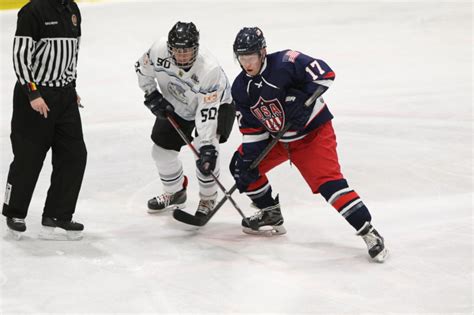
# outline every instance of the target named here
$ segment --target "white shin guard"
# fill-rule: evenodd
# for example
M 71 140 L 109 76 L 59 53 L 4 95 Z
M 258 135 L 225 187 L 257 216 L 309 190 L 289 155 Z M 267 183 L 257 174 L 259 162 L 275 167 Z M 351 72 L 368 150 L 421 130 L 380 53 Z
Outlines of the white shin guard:
M 154 144 L 152 147 L 152 156 L 154 160 L 165 192 L 173 193 L 183 189 L 184 177 L 182 164 L 178 157 L 179 152 L 172 150 L 168 150 Z

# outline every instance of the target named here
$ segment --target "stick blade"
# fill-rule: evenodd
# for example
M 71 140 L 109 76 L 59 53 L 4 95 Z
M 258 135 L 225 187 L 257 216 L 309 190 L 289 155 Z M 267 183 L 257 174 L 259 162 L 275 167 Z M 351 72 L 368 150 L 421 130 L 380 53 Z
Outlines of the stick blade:
M 173 213 L 173 216 L 176 220 L 189 225 L 198 226 L 202 226 L 206 224 L 209 219 L 206 218 L 208 217 L 197 217 L 179 209 L 175 209 Z

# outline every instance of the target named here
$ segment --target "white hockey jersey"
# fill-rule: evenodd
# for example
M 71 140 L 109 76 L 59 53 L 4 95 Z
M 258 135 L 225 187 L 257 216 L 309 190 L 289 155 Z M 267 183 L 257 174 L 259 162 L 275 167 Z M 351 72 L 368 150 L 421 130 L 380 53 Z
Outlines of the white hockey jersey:
M 153 44 L 149 51 L 144 54 L 136 63 L 136 71 L 140 88 L 148 95 L 158 88 L 164 97 L 174 106 L 176 114 L 182 118 L 189 121 L 195 120 L 196 129 L 200 137 L 202 145 L 209 144 L 216 138 L 219 104 L 228 103 L 232 101 L 230 84 L 223 70 L 214 56 L 200 45 L 198 56 L 192 67 L 187 71 L 182 70 L 174 64 L 168 52 L 166 37 Z

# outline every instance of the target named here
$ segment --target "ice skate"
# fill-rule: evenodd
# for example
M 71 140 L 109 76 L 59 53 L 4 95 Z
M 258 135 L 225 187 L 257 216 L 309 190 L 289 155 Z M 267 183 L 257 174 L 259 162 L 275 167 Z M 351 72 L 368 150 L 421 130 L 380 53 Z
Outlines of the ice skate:
M 243 232 L 249 234 L 270 236 L 273 235 L 278 235 L 285 234 L 287 229 L 283 226 L 284 220 L 282 216 L 278 196 L 275 199 L 275 205 L 271 206 L 261 209 L 251 217 L 246 217 L 249 223 L 248 225 L 244 219 L 242 222 Z
M 175 193 L 170 193 L 166 192 L 158 196 L 153 198 L 148 201 L 148 213 L 160 213 L 169 210 L 181 209 L 185 207 L 185 203 L 187 198 L 186 192 L 186 188 L 185 188 Z
M 362 228 L 358 231 L 357 235 L 362 237 L 366 244 L 368 249 L 368 252 L 372 260 L 381 263 L 385 261 L 388 256 L 389 252 L 387 248 L 385 247 L 384 243 L 384 239 L 373 227 L 370 222 L 366 222 Z
M 198 207 L 196 211 L 195 216 L 207 216 L 214 208 L 217 197 L 217 193 L 215 193 L 212 197 L 211 195 L 211 199 L 206 199 L 208 200 L 202 199 L 200 201 Z
M 7 217 L 6 220 L 9 235 L 14 239 L 18 240 L 21 239 L 22 235 L 26 230 L 26 226 L 25 221 L 24 219 L 18 218 Z
M 67 221 L 57 220 L 57 219 L 46 217 L 42 217 L 42 229 L 39 235 L 39 239 L 52 240 L 78 240 L 82 239 L 82 232 L 84 228 L 84 225 L 80 223 L 72 221 L 73 220 Z

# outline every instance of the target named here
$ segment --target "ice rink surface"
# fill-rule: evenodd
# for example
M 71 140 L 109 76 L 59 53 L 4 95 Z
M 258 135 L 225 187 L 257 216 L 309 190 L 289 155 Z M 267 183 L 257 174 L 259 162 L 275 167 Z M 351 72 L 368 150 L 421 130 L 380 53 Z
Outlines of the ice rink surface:
M 367 314 L 473 314 L 472 267 L 472 205 L 473 199 L 472 160 L 472 3 L 468 1 L 215 1 L 119 1 L 97 4 L 82 3 L 83 37 L 79 59 L 77 88 L 83 103 L 82 117 L 88 153 L 88 164 L 75 219 L 87 225 L 82 242 L 40 241 L 37 237 L 51 169 L 48 155 L 31 204 L 25 237 L 19 242 L 6 237 L 6 225 L 1 221 L 0 314 L 40 313 L 214 314 Z M 279 193 L 288 233 L 281 237 L 261 238 L 242 234 L 240 226 L 241 218 L 228 202 L 204 228 L 196 229 L 174 221 L 171 215 L 147 215 L 146 200 L 162 191 L 152 158 L 150 134 L 154 118 L 143 105 L 134 70 L 135 61 L 178 20 L 195 22 L 201 32 L 201 43 L 215 54 L 232 82 L 240 69 L 232 55 L 232 42 L 240 27 L 259 25 L 264 32 L 270 52 L 291 48 L 324 60 L 336 71 L 336 81 L 324 96 L 334 117 L 343 173 L 371 210 L 374 225 L 385 238 L 392 255 L 385 264 L 370 263 L 364 243 L 353 230 L 319 195 L 313 196 L 295 167 L 285 164 L 268 174 L 274 191 Z M 5 183 L 12 156 L 9 138 L 14 76 L 11 53 L 17 11 L 1 12 L 0 130 L 1 150 L 0 183 Z M 181 154 L 190 181 L 188 211 L 193 213 L 199 201 L 192 153 L 185 147 Z M 228 188 L 234 184 L 226 167 L 241 138 L 236 127 L 229 142 L 222 146 L 222 181 Z M 252 214 L 247 197 L 234 195 L 246 214 Z

